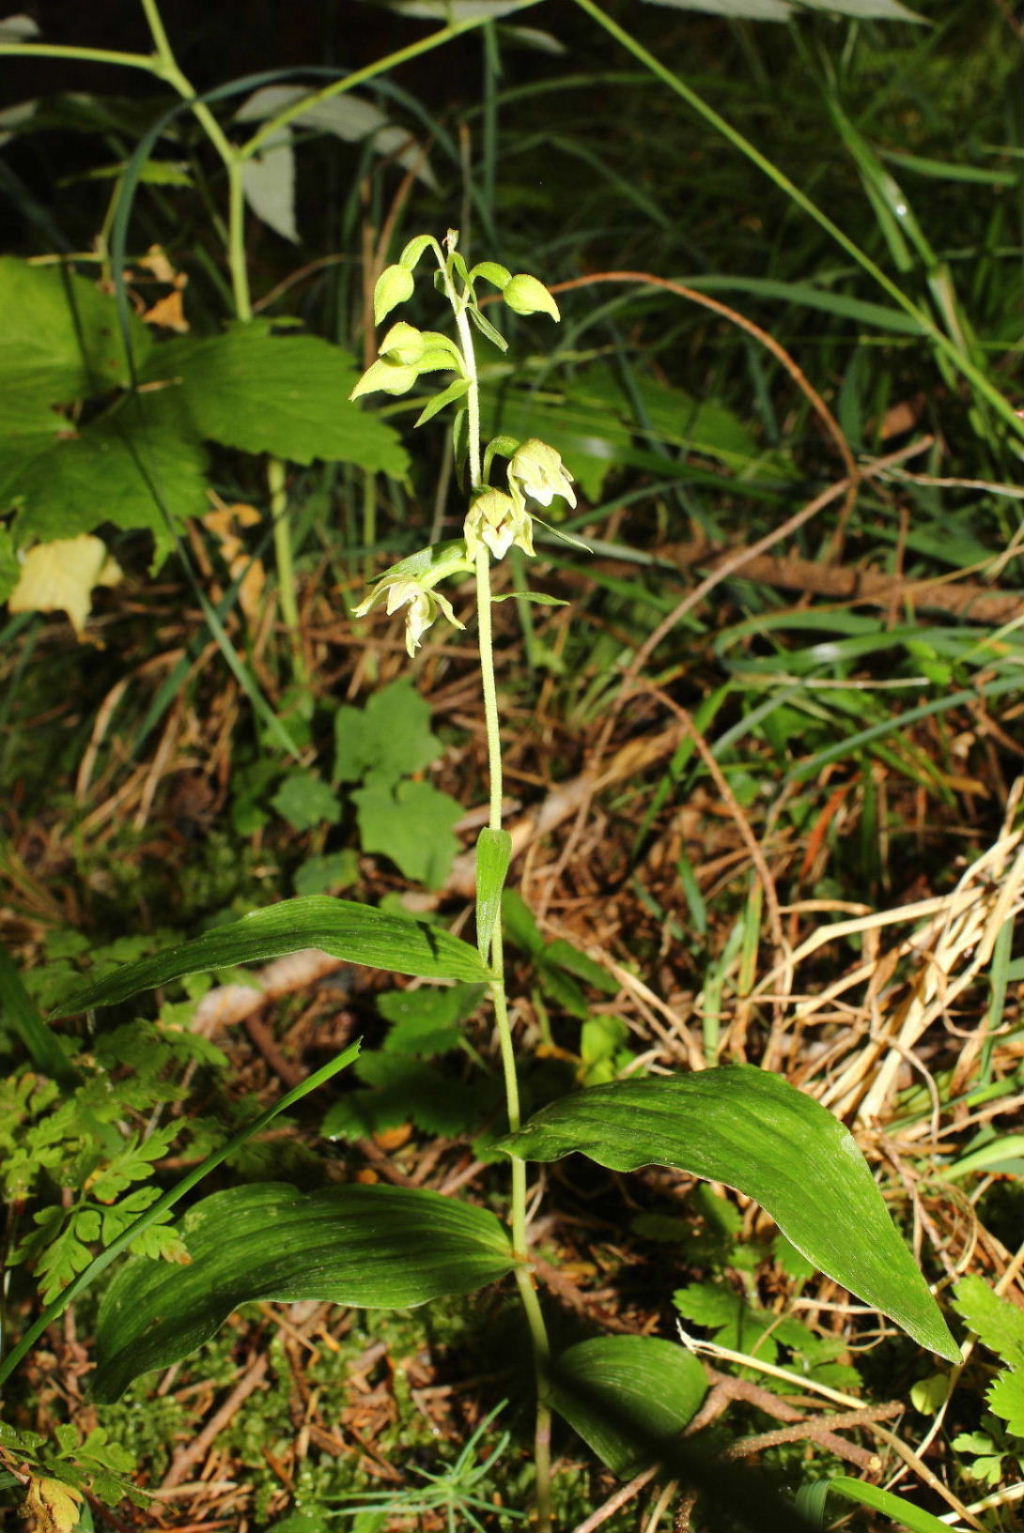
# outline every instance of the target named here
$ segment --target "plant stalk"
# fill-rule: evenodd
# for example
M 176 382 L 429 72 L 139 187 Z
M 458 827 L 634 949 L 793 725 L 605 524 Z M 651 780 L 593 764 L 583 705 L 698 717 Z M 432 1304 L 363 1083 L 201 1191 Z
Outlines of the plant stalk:
M 551 1533 L 551 1414 L 549 1377 L 550 1343 L 528 1258 L 526 1163 L 515 1156 L 511 1160 L 510 1232 L 518 1264 L 514 1272 L 531 1339 L 537 1388 L 534 1452 L 536 1483 L 536 1533 Z M 503 771 L 493 645 L 490 551 L 481 542 L 476 551 L 475 570 L 479 644 L 489 772 L 489 828 L 496 831 L 502 828 Z M 514 1045 L 506 991 L 501 919 L 495 925 L 490 957 L 495 978 L 490 985 L 501 1056 L 509 1130 L 516 1133 L 521 1125 L 521 1106 Z M 452 302 L 469 384 L 467 426 L 471 496 L 481 485 L 481 453 L 479 387 L 471 327 L 467 317 L 465 299 L 458 298 L 446 270 L 446 286 Z

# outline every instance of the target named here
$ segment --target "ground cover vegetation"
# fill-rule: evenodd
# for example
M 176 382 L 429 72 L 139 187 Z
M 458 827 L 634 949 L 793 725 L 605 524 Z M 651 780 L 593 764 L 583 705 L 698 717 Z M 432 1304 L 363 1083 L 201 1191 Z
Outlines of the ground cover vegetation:
M 761 0 L 332 4 L 261 11 L 141 2 L 116 17 L 19 15 L 1 23 L 0 186 L 14 231 L 0 256 L 0 598 L 4 599 L 0 867 L 0 1179 L 4 1196 L 0 1509 L 31 1530 L 435 1530 L 1014 1529 L 1024 1500 L 1022 996 L 1021 630 L 1021 24 L 1006 0 Z

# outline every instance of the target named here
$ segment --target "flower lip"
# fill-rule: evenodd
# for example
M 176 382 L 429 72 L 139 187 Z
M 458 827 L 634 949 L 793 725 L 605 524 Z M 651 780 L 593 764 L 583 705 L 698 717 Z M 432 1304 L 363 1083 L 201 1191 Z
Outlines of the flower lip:
M 474 558 L 481 543 L 488 548 L 495 559 L 500 560 L 514 543 L 532 556 L 534 552 L 532 520 L 521 497 L 493 488 L 486 488 L 475 497 L 466 518 L 464 528 L 467 551 Z

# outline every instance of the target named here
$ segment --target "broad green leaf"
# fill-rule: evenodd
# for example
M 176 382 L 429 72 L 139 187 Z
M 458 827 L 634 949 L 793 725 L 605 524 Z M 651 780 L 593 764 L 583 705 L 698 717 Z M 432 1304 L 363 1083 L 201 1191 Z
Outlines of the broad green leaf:
M 358 375 L 350 354 L 320 338 L 308 335 L 275 336 L 265 322 L 253 321 L 207 339 L 179 338 L 155 347 L 144 371 L 144 381 L 167 385 L 154 399 L 161 403 L 163 394 L 180 409 L 195 435 L 250 453 L 268 452 L 293 462 L 307 465 L 315 459 L 350 462 L 403 478 L 409 461 L 397 435 L 387 424 L 347 400 Z
M 463 816 L 462 805 L 426 781 L 403 781 L 393 788 L 377 783 L 353 792 L 362 848 L 366 853 L 383 853 L 395 863 L 406 878 L 433 888 L 441 888 L 447 879 L 460 844 L 452 829 Z
M 106 522 L 127 529 L 148 529 L 155 542 L 154 564 L 158 566 L 177 544 L 173 529 L 207 510 L 206 455 L 202 445 L 159 423 L 147 400 L 127 398 L 74 436 L 55 441 L 25 464 L 8 459 L 0 447 L 0 501 L 21 503 L 14 527 L 18 541 L 68 539 L 91 532 Z
M 472 946 L 429 923 L 386 914 L 372 907 L 325 896 L 308 896 L 278 903 L 210 931 L 200 937 L 121 968 L 65 997 L 53 1014 L 60 1017 L 91 1008 L 113 1004 L 186 975 L 272 959 L 313 946 L 346 961 L 418 977 L 486 981 L 492 977 Z
M 508 1238 L 497 1218 L 489 1211 L 424 1190 L 379 1186 L 333 1186 L 306 1194 L 279 1182 L 233 1188 L 202 1200 L 185 1215 L 180 1231 L 192 1259 L 187 1267 L 134 1258 L 118 1273 L 103 1298 L 97 1325 L 98 1370 L 93 1393 L 104 1402 L 118 1398 L 134 1377 L 177 1361 L 210 1338 L 233 1310 L 251 1300 L 290 1302 L 314 1299 L 361 1307 L 407 1308 L 444 1296 L 468 1293 L 502 1277 L 516 1265 Z
M 956 1362 L 961 1354 L 907 1247 L 894 1226 L 864 1158 L 847 1129 L 815 1101 L 775 1075 L 752 1066 L 734 1066 L 669 1077 L 636 1079 L 593 1087 L 557 1101 L 534 1116 L 522 1130 L 499 1141 L 500 1147 L 526 1160 L 551 1161 L 578 1150 L 607 1168 L 625 1172 L 649 1165 L 667 1165 L 727 1185 L 760 1202 L 794 1246 L 825 1273 L 897 1322 L 919 1343 Z
M 621 1335 L 596 1337 L 570 1347 L 552 1366 L 553 1405 L 619 1479 L 626 1479 L 657 1459 L 660 1449 L 678 1441 L 681 1432 L 699 1408 L 709 1385 L 705 1369 L 694 1355 L 680 1345 L 644 1336 Z
M 512 854 L 512 837 L 506 830 L 486 827 L 480 831 L 476 851 L 476 921 L 478 950 L 482 960 L 486 962 L 501 909 L 501 899 Z
M 69 269 L 61 266 L 35 266 L 11 256 L 0 258 L 0 312 L 5 317 L 0 336 L 0 390 L 6 398 L 0 432 L 6 431 L 7 397 L 16 402 L 19 394 L 51 404 L 63 404 L 117 387 L 128 387 L 131 375 L 115 299 Z M 130 332 L 135 362 L 140 363 L 154 344 L 150 330 L 133 317 Z

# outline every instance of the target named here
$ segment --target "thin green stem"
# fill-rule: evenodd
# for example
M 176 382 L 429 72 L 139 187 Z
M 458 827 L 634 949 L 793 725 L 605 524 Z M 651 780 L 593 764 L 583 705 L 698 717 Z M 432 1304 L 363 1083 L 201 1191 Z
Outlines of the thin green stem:
M 239 320 L 247 321 L 253 317 L 244 242 L 244 186 L 242 176 L 244 151 L 235 147 L 226 136 L 215 116 L 197 94 L 178 64 L 164 27 L 157 0 L 140 0 L 156 49 L 156 56 L 150 66 L 187 102 L 221 160 L 227 173 L 229 206 L 227 252 L 236 316 Z
M 549 1533 L 551 1526 L 551 1414 L 549 1372 L 551 1346 L 528 1258 L 526 1163 L 515 1156 L 511 1159 L 510 1232 L 517 1258 L 516 1281 L 531 1338 L 537 1387 L 535 1433 L 536 1533 Z M 493 642 L 490 552 L 481 541 L 475 552 L 475 569 L 479 648 L 489 769 L 489 829 L 501 830 L 503 786 L 503 770 Z M 466 397 L 470 495 L 480 487 L 482 479 L 479 384 L 472 331 L 467 312 L 471 293 L 456 294 L 449 261 L 441 264 L 446 292 L 453 310 L 469 386 Z M 495 1015 L 510 1132 L 516 1132 L 521 1124 L 521 1105 L 514 1045 L 506 991 L 502 929 L 499 918 L 492 939 L 490 957 L 494 979 L 490 988 Z
M 924 310 L 911 299 L 896 282 L 799 187 L 748 139 L 627 31 L 610 18 L 595 0 L 576 0 L 577 5 L 729 142 L 749 159 L 826 232 L 919 326 L 932 343 L 980 393 L 1018 436 L 1024 436 L 1024 423 L 1008 399 Z
M 108 64 L 140 69 L 152 73 L 159 73 L 155 56 L 129 53 L 119 51 L 69 45 L 52 45 L 37 43 L 0 43 L 0 56 L 9 56 L 61 58 Z

